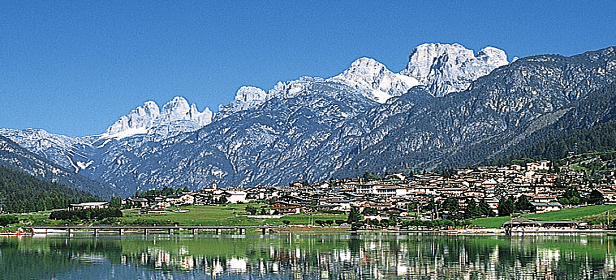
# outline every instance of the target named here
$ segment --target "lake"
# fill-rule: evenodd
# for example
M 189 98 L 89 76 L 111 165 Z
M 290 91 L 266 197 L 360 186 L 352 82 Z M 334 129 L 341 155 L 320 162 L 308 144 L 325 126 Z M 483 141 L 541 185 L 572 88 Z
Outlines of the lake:
M 616 266 L 616 237 L 604 235 L 567 235 L 510 237 L 506 236 L 422 235 L 410 233 L 371 233 L 352 235 L 344 233 L 334 234 L 287 233 L 267 235 L 171 235 L 79 236 L 53 235 L 38 237 L 0 237 L 0 279 L 614 279 Z

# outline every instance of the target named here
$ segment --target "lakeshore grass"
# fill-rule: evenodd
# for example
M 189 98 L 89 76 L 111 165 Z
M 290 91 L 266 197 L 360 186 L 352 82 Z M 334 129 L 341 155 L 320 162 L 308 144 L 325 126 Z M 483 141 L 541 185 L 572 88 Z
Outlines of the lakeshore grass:
M 523 215 L 522 216 L 529 219 L 533 219 L 545 221 L 586 221 L 594 224 L 601 223 L 605 223 L 607 218 L 606 212 L 616 210 L 616 205 L 592 205 L 594 206 L 589 206 L 563 209 L 558 211 L 553 211 L 549 212 Z M 512 218 L 508 216 L 506 217 L 498 217 L 482 218 L 471 221 L 472 224 L 476 226 L 488 228 L 498 228 L 505 222 Z M 616 212 L 615 215 L 611 219 L 616 218 Z
M 235 225 L 244 225 L 248 226 L 255 225 L 284 225 L 287 220 L 289 225 L 308 225 L 320 220 L 324 221 L 331 220 L 346 220 L 348 215 L 340 214 L 330 214 L 324 213 L 287 215 L 281 218 L 259 218 L 249 217 L 247 212 L 244 210 L 247 204 L 227 204 L 218 206 L 188 206 L 180 208 L 189 211 L 184 213 L 176 212 L 141 214 L 139 210 L 125 210 L 124 215 L 121 219 L 121 224 L 171 224 L 176 223 L 182 225 L 220 225 L 224 226 Z M 253 204 L 258 207 L 263 206 L 258 204 Z

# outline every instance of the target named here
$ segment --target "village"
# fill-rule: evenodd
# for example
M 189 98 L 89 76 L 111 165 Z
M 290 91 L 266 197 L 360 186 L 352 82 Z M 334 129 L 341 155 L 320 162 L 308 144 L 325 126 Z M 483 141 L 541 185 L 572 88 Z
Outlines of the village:
M 371 174 L 366 174 L 362 177 L 344 180 L 336 179 L 320 183 L 312 184 L 297 182 L 284 187 L 259 186 L 248 188 L 233 188 L 219 189 L 216 185 L 197 191 L 183 191 L 166 195 L 149 195 L 143 194 L 122 200 L 123 208 L 139 208 L 146 212 L 151 211 L 163 211 L 168 208 L 186 205 L 213 205 L 227 203 L 263 202 L 268 206 L 252 210 L 250 214 L 271 215 L 282 215 L 317 212 L 349 213 L 354 207 L 364 214 L 365 219 L 373 219 L 380 220 L 392 217 L 410 217 L 423 220 L 446 219 L 455 220 L 499 215 L 504 216 L 512 215 L 511 209 L 506 213 L 499 206 L 507 200 L 511 203 L 526 203 L 528 207 L 520 207 L 519 211 L 525 213 L 539 213 L 590 204 L 616 204 L 616 191 L 612 182 L 599 184 L 590 184 L 584 171 L 552 172 L 551 161 L 544 160 L 536 162 L 528 162 L 525 166 L 515 165 L 501 167 L 486 166 L 469 169 L 458 169 L 449 174 L 425 172 L 408 176 L 399 173 L 386 175 L 383 179 Z M 483 206 L 487 209 L 470 214 L 471 204 L 474 209 Z

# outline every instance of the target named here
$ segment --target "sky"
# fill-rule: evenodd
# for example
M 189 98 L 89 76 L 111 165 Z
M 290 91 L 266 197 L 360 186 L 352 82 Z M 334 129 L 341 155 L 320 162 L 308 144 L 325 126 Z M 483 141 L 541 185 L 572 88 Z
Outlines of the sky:
M 360 0 L 348 1 L 256 1 L 123 1 L 40 1 L 0 0 L 0 127 L 13 129 L 42 128 L 52 133 L 74 136 L 101 134 L 118 119 L 146 101 L 153 100 L 161 107 L 176 96 L 183 96 L 201 111 L 207 107 L 216 113 L 219 105 L 231 102 L 240 86 L 252 85 L 269 91 L 278 81 L 291 81 L 303 76 L 331 77 L 340 73 L 359 57 L 372 57 L 396 73 L 403 70 L 414 47 L 424 43 L 458 43 L 476 51 L 488 46 L 503 49 L 510 58 L 541 54 L 559 54 L 567 56 L 616 45 L 616 5 L 611 1 L 367 1 Z

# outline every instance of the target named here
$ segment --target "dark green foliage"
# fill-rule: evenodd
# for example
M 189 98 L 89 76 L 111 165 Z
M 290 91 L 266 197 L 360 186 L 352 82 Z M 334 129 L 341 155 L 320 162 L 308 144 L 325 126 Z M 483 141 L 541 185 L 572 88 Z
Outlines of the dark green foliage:
M 480 215 L 482 217 L 492 217 L 496 216 L 496 215 L 488 203 L 483 199 L 481 199 L 478 206 Z
M 14 215 L 0 215 L 0 226 L 4 227 L 10 224 L 18 223 L 19 221 L 19 219 Z
M 35 177 L 39 179 L 51 182 L 55 182 L 61 185 L 106 198 L 110 198 L 112 194 L 110 186 L 90 179 L 77 173 L 73 170 L 70 170 L 51 162 L 42 156 L 35 154 L 20 146 L 8 138 L 0 135 L 0 166 L 4 166 L 8 168 L 29 174 L 36 174 Z
M 55 209 L 67 208 L 70 203 L 85 202 L 93 200 L 101 201 L 101 198 L 95 197 L 88 193 L 70 188 L 59 184 L 43 180 L 19 171 L 14 170 L 4 166 L 0 166 L 0 201 L 3 211 L 10 213 L 32 212 Z
M 578 190 L 572 187 L 568 187 L 570 188 L 567 188 L 563 196 L 559 201 L 562 204 L 567 204 L 578 205 L 587 201 L 588 201 L 588 198 L 584 197 L 582 197 Z M 560 201 L 563 200 L 562 202 Z
M 467 203 L 467 206 L 464 215 L 465 219 L 473 219 L 481 216 L 481 212 L 479 208 L 479 207 L 474 199 L 469 199 Z
M 50 214 L 49 218 L 55 220 L 101 220 L 106 218 L 117 217 L 123 217 L 122 211 L 118 208 L 103 208 L 101 209 L 93 209 L 71 210 L 63 210 L 55 211 Z
M 362 228 L 365 227 L 365 221 L 357 221 L 359 222 L 355 222 L 351 224 L 351 230 L 357 230 Z
M 115 197 L 112 197 L 109 203 L 109 207 L 116 208 L 121 208 L 122 206 L 122 197 L 118 196 L 113 196 Z
M 379 213 L 379 211 L 375 209 L 370 207 L 365 207 L 362 213 L 362 214 L 366 216 L 371 216 L 378 215 Z
M 441 214 L 446 215 L 447 219 L 451 219 L 452 220 L 460 218 L 459 211 L 459 207 L 458 200 L 454 198 L 447 198 L 442 204 L 439 211 L 443 211 L 442 212 Z
M 142 192 L 137 191 L 135 194 L 136 197 L 141 197 L 143 198 L 155 196 L 167 196 L 169 195 L 182 193 L 188 189 L 187 187 L 175 189 L 166 186 L 161 189 L 153 189 Z
M 531 211 L 533 207 L 528 197 L 524 195 L 522 195 L 516 200 L 515 204 L 515 208 L 520 211 Z
M 364 172 L 363 178 L 368 181 L 376 180 L 380 180 L 381 179 L 380 176 L 376 175 L 375 174 L 366 172 L 365 174 Z
M 604 198 L 603 194 L 597 190 L 596 189 L 592 191 L 591 192 L 589 195 L 589 203 L 597 205 L 599 204 L 603 204 Z
M 502 198 L 499 202 L 498 209 L 497 207 L 498 215 L 499 216 L 507 216 L 512 215 L 515 209 L 515 205 L 512 197 L 509 198 Z
M 245 211 L 246 211 L 251 215 L 255 215 L 259 209 L 255 206 L 250 204 L 245 207 Z
M 348 217 L 347 222 L 348 224 L 352 224 L 363 221 L 363 215 L 359 213 L 359 209 L 356 207 L 352 207 Z

